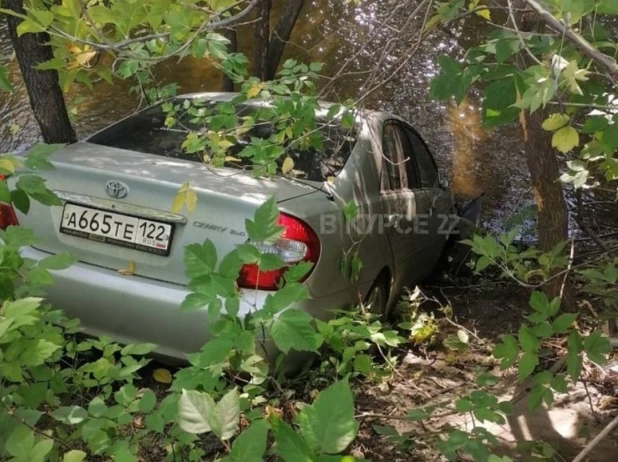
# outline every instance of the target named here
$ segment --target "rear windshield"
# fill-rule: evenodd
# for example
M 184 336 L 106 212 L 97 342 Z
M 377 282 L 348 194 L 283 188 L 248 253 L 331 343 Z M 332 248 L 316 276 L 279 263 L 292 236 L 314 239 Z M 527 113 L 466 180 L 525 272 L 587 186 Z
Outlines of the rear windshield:
M 190 132 L 204 133 L 211 129 L 220 130 L 211 126 L 202 119 L 198 125 L 192 116 L 181 111 L 176 112 L 177 121 L 171 128 L 165 125 L 169 103 L 167 107 L 162 104 L 155 105 L 120 122 L 91 137 L 88 141 L 100 145 L 175 158 L 202 162 L 202 157 L 197 154 L 188 154 L 181 148 Z M 343 128 L 340 123 L 326 120 L 322 117 L 316 117 L 317 131 L 321 136 L 323 145 L 320 149 L 292 144 L 285 146 L 287 152 L 277 160 L 277 175 L 282 175 L 281 168 L 286 157 L 291 157 L 294 161 L 293 171 L 285 173 L 300 179 L 322 182 L 340 173 L 350 155 L 356 140 L 356 130 Z M 256 138 L 266 139 L 276 135 L 277 131 L 271 122 L 259 122 L 247 132 L 236 136 L 236 144 L 227 149 L 226 156 L 231 160 L 225 162 L 225 166 L 239 168 L 251 167 L 252 159 L 238 155 Z M 259 112 L 268 109 L 250 104 L 237 104 L 235 108 L 238 125 L 242 124 L 242 117 L 250 114 L 260 121 Z M 203 102 L 204 106 L 213 108 L 217 102 Z M 183 98 L 171 102 L 182 105 Z M 213 120 L 213 126 L 218 123 Z

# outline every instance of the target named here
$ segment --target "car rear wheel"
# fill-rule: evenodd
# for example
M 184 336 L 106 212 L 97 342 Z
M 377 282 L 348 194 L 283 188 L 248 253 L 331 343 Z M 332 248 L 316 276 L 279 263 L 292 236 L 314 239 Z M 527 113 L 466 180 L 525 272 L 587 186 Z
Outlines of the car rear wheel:
M 386 312 L 388 301 L 388 284 L 382 279 L 378 279 L 374 284 L 367 295 L 364 306 L 366 310 L 373 314 L 382 316 L 386 314 Z

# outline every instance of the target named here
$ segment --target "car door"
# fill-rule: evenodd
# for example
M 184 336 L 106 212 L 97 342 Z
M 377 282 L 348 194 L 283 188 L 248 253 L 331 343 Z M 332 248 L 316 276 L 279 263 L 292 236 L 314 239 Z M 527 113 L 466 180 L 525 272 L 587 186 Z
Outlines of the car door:
M 405 131 L 410 142 L 416 167 L 419 176 L 420 186 L 424 199 L 427 212 L 426 231 L 424 242 L 428 246 L 424 255 L 431 261 L 437 261 L 448 236 L 449 225 L 450 227 L 452 200 L 449 190 L 440 186 L 440 176 L 435 162 L 425 143 L 412 127 L 405 125 Z
M 396 290 L 400 290 L 403 286 L 417 279 L 420 271 L 417 259 L 418 253 L 422 250 L 423 244 L 416 237 L 416 218 L 418 209 L 423 207 L 423 201 L 417 201 L 414 191 L 409 188 L 409 183 L 405 153 L 411 150 L 410 143 L 403 128 L 398 121 L 390 120 L 384 123 L 382 140 L 381 177 L 381 199 L 383 214 L 383 228 L 388 237 L 392 250 L 395 267 L 394 277 Z

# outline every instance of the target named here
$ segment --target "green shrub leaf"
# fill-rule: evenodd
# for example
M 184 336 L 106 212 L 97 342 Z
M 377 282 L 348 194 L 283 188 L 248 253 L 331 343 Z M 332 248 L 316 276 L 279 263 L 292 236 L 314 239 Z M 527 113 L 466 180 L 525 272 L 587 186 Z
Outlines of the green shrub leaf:
M 299 415 L 299 419 L 302 433 L 310 446 L 324 453 L 331 454 L 336 454 L 344 451 L 354 439 L 359 429 L 359 425 L 354 418 L 354 406 L 352 392 L 347 380 L 347 378 L 332 385 L 322 392 L 311 406 L 304 407 Z

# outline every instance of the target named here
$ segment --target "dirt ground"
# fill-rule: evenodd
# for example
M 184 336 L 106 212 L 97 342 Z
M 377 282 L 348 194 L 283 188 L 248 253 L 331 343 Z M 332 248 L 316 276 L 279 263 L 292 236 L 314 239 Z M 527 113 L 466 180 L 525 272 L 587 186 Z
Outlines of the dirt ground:
M 387 384 L 361 384 L 357 386 L 357 413 L 362 420 L 360 436 L 354 444 L 352 455 L 376 461 L 442 461 L 442 456 L 422 443 L 426 436 L 447 426 L 469 430 L 479 424 L 447 412 L 422 424 L 405 420 L 407 410 L 446 401 L 451 402 L 475 388 L 475 371 L 480 369 L 488 372 L 499 373 L 498 369 L 487 354 L 480 354 L 490 346 L 478 345 L 472 339 L 470 351 L 454 360 L 444 352 L 417 348 L 407 351 L 400 367 Z M 516 396 L 515 411 L 505 425 L 492 424 L 484 426 L 498 438 L 500 445 L 494 452 L 510 456 L 514 460 L 534 460 L 516 444 L 523 441 L 545 441 L 557 452 L 555 461 L 569 461 L 618 414 L 618 372 L 590 371 L 587 389 L 581 381 L 568 394 L 558 395 L 551 410 L 543 408 L 531 415 L 527 411 L 527 390 L 512 385 L 498 391 L 501 400 L 509 400 Z M 480 287 L 455 288 L 449 286 L 430 289 L 438 299 L 451 301 L 457 322 L 484 339 L 495 342 L 500 334 L 514 332 L 527 312 L 528 293 L 517 287 L 501 284 L 491 284 Z M 596 462 L 618 462 L 618 432 L 614 431 L 603 440 L 587 459 Z M 386 437 L 377 432 L 373 426 L 393 426 L 401 433 L 409 432 L 418 444 L 415 448 L 400 450 Z M 507 375 L 506 382 L 516 379 Z

